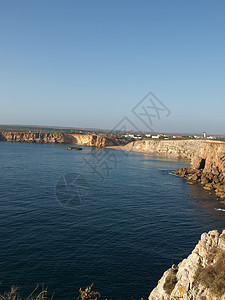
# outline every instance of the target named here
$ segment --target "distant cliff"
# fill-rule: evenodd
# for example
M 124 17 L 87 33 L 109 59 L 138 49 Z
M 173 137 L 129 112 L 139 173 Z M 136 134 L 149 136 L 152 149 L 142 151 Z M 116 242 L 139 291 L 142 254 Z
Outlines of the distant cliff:
M 4 141 L 15 142 L 20 142 L 39 143 L 63 143 L 64 141 L 64 136 L 62 133 L 38 132 L 0 132 L 0 140 Z
M 201 140 L 138 140 L 140 141 L 135 141 L 127 144 L 123 149 L 128 151 L 132 151 L 148 153 L 152 155 L 159 155 L 177 158 L 184 158 L 189 159 L 193 158 L 205 142 Z
M 43 143 L 59 143 L 74 144 L 86 146 L 99 147 L 103 147 L 123 144 L 126 142 L 122 139 L 119 139 L 111 137 L 103 136 L 95 134 L 70 134 L 51 132 L 0 132 L 0 140 L 4 141 L 15 142 Z
M 74 144 L 87 146 L 104 147 L 109 146 L 120 145 L 121 143 L 121 141 L 115 138 L 97 135 L 95 134 L 84 134 L 86 135 L 80 134 L 71 134 L 65 136 L 65 140 L 70 143 Z
M 184 259 L 178 266 L 174 265 L 164 273 L 162 277 L 158 282 L 158 284 L 149 295 L 149 300 L 175 300 L 179 299 L 192 300 L 216 300 L 225 300 L 225 229 L 220 235 L 216 229 L 207 233 L 203 233 L 201 239 L 187 259 Z

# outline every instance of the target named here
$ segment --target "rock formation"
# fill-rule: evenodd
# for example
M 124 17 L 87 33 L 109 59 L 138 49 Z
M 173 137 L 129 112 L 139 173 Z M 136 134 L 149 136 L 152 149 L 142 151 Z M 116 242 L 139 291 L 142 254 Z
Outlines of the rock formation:
M 118 139 L 104 136 L 93 134 L 69 134 L 71 135 L 67 136 L 67 139 L 70 139 L 72 144 L 94 147 L 103 147 L 116 145 L 120 145 L 120 141 Z
M 130 143 L 124 146 L 123 149 L 128 151 L 132 151 L 148 153 L 154 155 L 159 155 L 171 157 L 175 158 L 179 158 L 192 159 L 199 150 L 204 144 L 205 142 L 201 140 L 139 140 Z
M 40 143 L 63 143 L 64 141 L 64 136 L 62 133 L 48 132 L 1 132 L 0 135 L 0 140 L 8 141 L 12 142 L 21 142 Z
M 74 144 L 86 146 L 96 147 L 117 146 L 124 143 L 124 140 L 95 134 L 71 134 L 51 132 L 0 132 L 0 140 L 4 141 L 17 142 L 43 143 L 59 143 Z
M 189 256 L 181 262 L 178 266 L 174 265 L 164 273 L 158 284 L 149 295 L 149 300 L 175 300 L 179 299 L 192 300 L 225 300 L 225 230 L 223 230 L 222 234 L 219 234 L 217 230 L 213 230 L 208 233 L 203 233 L 199 242 Z
M 132 142 L 124 146 L 123 149 L 129 151 L 134 151 L 148 153 L 154 155 L 161 155 L 169 157 L 191 159 L 190 168 L 186 168 L 178 170 L 174 173 L 188 179 L 190 183 L 198 182 L 202 184 L 204 189 L 209 190 L 214 190 L 220 199 L 225 200 L 225 142 L 198 140 L 144 140 Z
M 183 177 L 187 178 L 189 182 L 198 182 L 202 184 L 205 190 L 215 190 L 216 194 L 220 199 L 225 200 L 225 143 L 213 142 L 209 143 L 204 143 L 204 146 L 199 148 L 199 150 L 192 159 L 191 162 L 190 168 L 177 169 L 175 173 Z

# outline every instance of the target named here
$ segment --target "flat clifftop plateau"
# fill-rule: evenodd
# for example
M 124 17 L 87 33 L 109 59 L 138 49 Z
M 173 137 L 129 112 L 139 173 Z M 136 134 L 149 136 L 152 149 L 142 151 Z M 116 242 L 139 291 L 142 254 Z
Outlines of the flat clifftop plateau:
M 158 282 L 158 284 L 149 295 L 149 300 L 175 300 L 179 299 L 194 300 L 225 300 L 225 231 L 224 229 L 221 235 L 216 229 L 207 233 L 203 233 L 200 240 L 190 255 L 176 266 L 174 265 L 164 273 L 162 277 Z
M 39 143 L 64 143 L 64 136 L 62 133 L 38 132 L 0 132 L 0 140 L 4 141 L 15 142 L 20 142 Z

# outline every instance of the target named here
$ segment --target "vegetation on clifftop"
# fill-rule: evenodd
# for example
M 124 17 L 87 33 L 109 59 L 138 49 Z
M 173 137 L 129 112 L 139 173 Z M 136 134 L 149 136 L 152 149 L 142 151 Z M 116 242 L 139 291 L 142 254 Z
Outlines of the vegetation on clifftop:
M 201 284 L 206 288 L 210 289 L 212 293 L 218 296 L 224 295 L 225 291 L 225 253 L 224 251 L 222 252 L 218 252 L 214 253 L 214 256 L 218 256 L 218 258 L 215 263 L 208 266 L 204 268 L 200 266 L 197 270 L 195 279 L 197 283 Z

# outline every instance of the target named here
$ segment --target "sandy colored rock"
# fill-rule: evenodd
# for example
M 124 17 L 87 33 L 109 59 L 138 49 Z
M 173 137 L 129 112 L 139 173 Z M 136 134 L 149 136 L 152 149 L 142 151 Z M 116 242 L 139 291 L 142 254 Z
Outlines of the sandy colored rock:
M 171 276 L 172 268 L 166 271 L 163 275 L 158 284 L 149 295 L 149 300 L 176 300 L 180 299 L 191 300 L 196 300 L 200 299 L 209 300 L 225 300 L 225 293 L 218 295 L 212 292 L 211 288 L 206 288 L 203 284 L 196 279 L 196 275 L 198 271 L 206 268 L 210 266 L 214 266 L 218 261 L 223 253 L 225 256 L 225 229 L 220 235 L 217 230 L 213 230 L 208 233 L 203 233 L 200 240 L 190 255 L 185 259 L 178 265 L 177 269 L 176 274 Z M 170 290 L 167 289 L 168 283 L 171 278 L 173 278 L 173 282 L 172 289 L 170 285 Z

